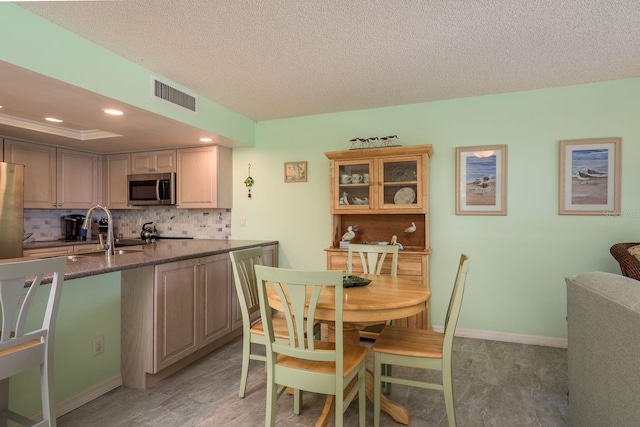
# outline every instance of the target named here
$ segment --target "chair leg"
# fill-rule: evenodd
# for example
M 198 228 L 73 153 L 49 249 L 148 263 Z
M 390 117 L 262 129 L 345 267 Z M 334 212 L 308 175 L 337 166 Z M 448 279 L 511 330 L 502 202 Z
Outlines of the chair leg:
M 445 403 L 449 427 L 456 427 L 455 410 L 455 398 L 454 389 L 451 366 L 450 364 L 445 363 L 443 367 L 442 375 L 443 383 L 443 390 L 445 399 Z
M 390 377 L 392 376 L 392 365 L 390 364 L 383 364 L 382 367 L 382 375 Z M 390 394 L 392 390 L 392 383 L 388 382 L 384 382 L 384 390 L 386 394 Z
M 374 416 L 374 427 L 380 427 L 380 405 L 381 383 L 382 366 L 381 365 L 380 354 L 375 352 L 374 353 Z
M 267 375 L 266 398 L 265 426 L 266 427 L 275 427 L 275 422 L 277 407 L 277 403 L 278 395 L 277 386 L 274 381 L 272 376 L 269 371 L 273 371 L 268 369 Z
M 246 385 L 248 376 L 248 372 L 250 357 L 250 336 L 247 334 L 243 334 L 243 345 L 242 356 L 241 379 L 239 393 L 239 397 L 243 398 L 245 397 Z
M 47 421 L 49 422 L 44 424 L 52 427 L 56 427 L 55 406 L 55 402 L 53 398 L 54 394 L 53 370 L 52 367 L 53 365 L 52 360 L 50 360 L 41 365 L 41 381 L 42 409 L 43 421 Z
M 335 427 L 343 427 L 344 409 L 345 411 L 344 402 L 344 389 L 342 390 L 337 390 L 335 397 Z
M 302 394 L 302 390 L 298 389 L 294 389 L 293 393 L 294 397 L 294 414 L 298 416 L 301 412 Z
M 365 427 L 366 423 L 366 369 L 363 369 L 359 375 L 360 386 L 359 391 L 358 399 L 359 399 L 359 427 Z

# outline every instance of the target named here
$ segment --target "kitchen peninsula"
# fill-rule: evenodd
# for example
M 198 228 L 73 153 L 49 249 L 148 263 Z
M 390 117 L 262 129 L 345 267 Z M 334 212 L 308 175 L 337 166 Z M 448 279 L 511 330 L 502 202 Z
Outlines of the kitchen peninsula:
M 278 242 L 250 240 L 195 240 L 160 241 L 136 247 L 132 251 L 107 257 L 103 254 L 85 256 L 69 255 L 56 331 L 55 352 L 55 398 L 60 416 L 121 385 L 133 388 L 148 388 L 169 375 L 242 334 L 242 323 L 232 279 L 229 251 L 259 246 L 263 247 L 267 265 L 278 265 Z M 16 399 L 18 407 L 23 406 L 25 413 L 36 413 L 39 407 L 37 399 L 32 399 L 32 388 L 38 384 L 36 372 L 13 386 L 11 399 Z M 103 338 L 103 347 L 96 348 L 96 338 Z

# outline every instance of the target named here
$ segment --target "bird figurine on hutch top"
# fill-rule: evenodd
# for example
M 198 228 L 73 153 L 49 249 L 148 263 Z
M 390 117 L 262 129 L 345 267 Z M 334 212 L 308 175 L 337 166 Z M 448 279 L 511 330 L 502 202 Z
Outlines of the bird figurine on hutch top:
M 406 233 L 411 233 L 415 232 L 417 227 L 416 228 L 415 222 L 411 222 L 411 226 L 410 226 L 403 231 Z
M 348 226 L 347 230 L 348 231 L 344 233 L 342 237 L 342 241 L 348 241 L 352 240 L 355 236 L 355 233 L 358 229 L 358 225 L 353 225 L 355 226 Z

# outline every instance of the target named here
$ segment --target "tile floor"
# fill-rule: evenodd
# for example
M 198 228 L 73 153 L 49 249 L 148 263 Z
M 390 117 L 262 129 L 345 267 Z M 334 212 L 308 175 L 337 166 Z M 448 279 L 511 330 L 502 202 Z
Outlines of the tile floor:
M 264 426 L 265 400 L 264 371 L 261 362 L 251 362 L 246 397 L 242 399 L 238 397 L 241 357 L 241 342 L 236 340 L 199 361 L 147 391 L 139 391 L 120 387 L 58 419 L 58 427 L 121 426 L 160 427 L 193 426 Z M 463 338 L 456 338 L 454 342 L 454 377 L 458 402 L 456 410 L 458 426 L 545 426 L 570 426 L 568 408 L 567 385 L 567 357 L 564 349 Z M 410 412 L 410 426 L 447 426 L 443 397 L 441 392 L 394 385 L 390 398 L 404 405 Z M 277 426 L 312 426 L 322 408 L 324 396 L 304 393 L 302 414 L 297 416 L 292 413 L 293 398 L 285 394 L 280 398 L 277 419 Z M 345 414 L 345 426 L 357 426 L 357 404 L 352 404 Z M 400 426 L 387 415 L 381 414 L 381 426 Z M 367 401 L 367 427 L 373 424 L 372 403 Z M 428 376 L 437 373 L 416 371 L 413 375 Z

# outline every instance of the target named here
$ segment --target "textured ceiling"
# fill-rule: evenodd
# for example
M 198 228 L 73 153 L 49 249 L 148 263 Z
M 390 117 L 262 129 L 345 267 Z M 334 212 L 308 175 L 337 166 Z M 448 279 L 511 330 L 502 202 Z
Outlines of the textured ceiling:
M 320 0 L 129 0 L 125 1 L 25 2 L 18 5 L 99 45 L 251 119 L 260 120 L 380 107 L 610 80 L 640 76 L 640 1 L 634 0 Z

